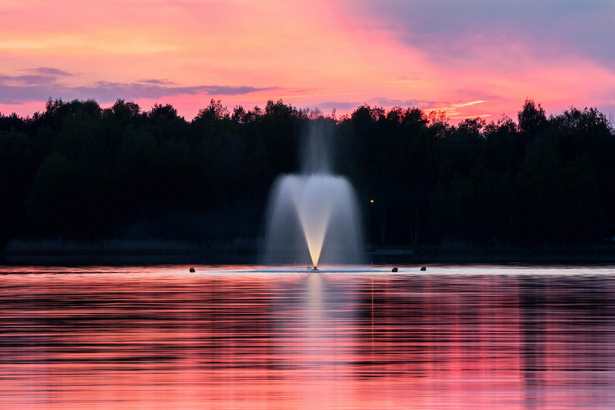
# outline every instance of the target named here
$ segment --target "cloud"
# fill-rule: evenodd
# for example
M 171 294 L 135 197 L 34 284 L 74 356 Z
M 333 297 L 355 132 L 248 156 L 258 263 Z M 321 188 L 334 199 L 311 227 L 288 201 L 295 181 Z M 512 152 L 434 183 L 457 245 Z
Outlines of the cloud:
M 59 78 L 68 77 L 72 77 L 71 73 L 59 69 L 47 67 L 38 67 L 20 71 L 26 74 L 8 75 L 0 75 L 0 86 L 5 85 L 18 87 L 21 86 L 38 86 L 56 83 Z
M 268 91 L 276 89 L 276 87 L 263 87 L 241 86 L 210 85 L 202 86 L 201 87 L 207 94 L 216 95 L 240 95 L 247 94 L 260 91 Z
M 443 103 L 441 101 L 433 100 L 407 99 L 397 99 L 385 97 L 379 97 L 374 100 L 375 104 L 381 105 L 385 107 L 417 107 L 422 108 L 426 106 L 430 106 Z
M 435 59 L 466 59 L 490 47 L 499 52 L 499 58 L 507 58 L 505 50 L 521 43 L 537 55 L 549 58 L 568 55 L 581 55 L 606 64 L 615 64 L 615 49 L 612 45 L 612 40 L 615 35 L 615 2 L 611 0 L 504 0 L 500 1 L 488 0 L 383 0 L 376 2 L 368 0 L 347 1 L 347 9 L 361 16 L 364 23 L 375 29 L 394 32 L 402 41 L 413 47 L 425 50 Z
M 481 114 L 473 109 L 476 107 L 488 103 L 488 100 L 482 99 L 456 101 L 442 100 L 401 99 L 396 99 L 385 97 L 375 97 L 362 102 L 356 101 L 324 101 L 315 105 L 322 110 L 330 110 L 334 109 L 347 112 L 352 111 L 360 106 L 367 104 L 373 107 L 378 106 L 388 109 L 395 107 L 408 108 L 419 108 L 425 112 L 438 111 L 446 112 L 448 116 L 452 119 L 463 117 L 466 113 L 468 117 L 474 117 L 478 116 L 485 117 L 489 114 Z
M 26 71 L 32 74 L 6 75 L 0 75 L 0 103 L 8 103 L 12 104 L 58 98 L 70 100 L 75 99 L 94 99 L 101 102 L 109 102 L 120 98 L 129 99 L 147 98 L 152 99 L 177 95 L 190 95 L 201 94 L 227 96 L 232 95 L 243 95 L 263 91 L 275 89 L 274 87 L 267 87 L 216 85 L 179 86 L 169 81 L 153 79 L 127 83 L 102 81 L 87 85 L 67 85 L 60 81 L 62 78 L 71 76 L 69 72 L 45 67 L 42 67 Z
M 164 79 L 146 79 L 138 81 L 140 83 L 152 84 L 157 85 L 174 85 L 175 83 L 171 81 Z
M 486 103 L 488 101 L 484 100 L 476 100 L 472 101 L 464 102 L 452 104 L 452 107 L 456 108 L 460 108 L 469 107 L 477 105 Z
M 54 81 L 54 79 L 51 79 L 47 76 L 38 75 L 30 74 L 26 74 L 22 75 L 16 75 L 12 76 L 6 75 L 0 75 L 0 83 L 8 84 L 29 86 L 49 83 L 50 81 Z
M 73 76 L 73 74 L 69 72 L 60 69 L 49 67 L 39 67 L 28 70 L 26 70 L 37 75 L 53 77 L 68 77 Z
M 316 104 L 317 107 L 322 110 L 344 110 L 342 111 L 350 110 L 361 105 L 361 103 L 354 101 L 325 101 Z

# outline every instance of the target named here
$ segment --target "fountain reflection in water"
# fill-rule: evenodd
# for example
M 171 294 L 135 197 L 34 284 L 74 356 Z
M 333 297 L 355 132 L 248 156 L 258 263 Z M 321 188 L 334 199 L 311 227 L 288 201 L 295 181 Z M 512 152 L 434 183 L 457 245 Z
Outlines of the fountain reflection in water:
M 354 189 L 346 178 L 334 174 L 330 171 L 329 150 L 325 133 L 319 128 L 314 128 L 308 137 L 303 159 L 302 174 L 285 175 L 278 178 L 271 192 L 267 221 L 267 241 L 265 253 L 265 262 L 270 264 L 299 263 L 310 263 L 314 268 L 323 263 L 333 263 L 356 264 L 362 263 L 363 256 L 361 223 Z

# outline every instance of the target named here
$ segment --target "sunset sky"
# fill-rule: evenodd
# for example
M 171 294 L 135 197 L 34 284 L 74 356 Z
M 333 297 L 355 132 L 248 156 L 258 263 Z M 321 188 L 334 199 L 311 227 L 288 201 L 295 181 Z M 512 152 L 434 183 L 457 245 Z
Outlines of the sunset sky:
M 0 5 L 0 112 L 28 115 L 43 108 L 47 98 L 94 98 L 104 106 L 119 98 L 135 101 L 147 109 L 154 103 L 172 103 L 189 119 L 212 98 L 221 99 L 228 107 L 262 105 L 269 99 L 280 99 L 297 106 L 344 113 L 361 104 L 418 106 L 426 110 L 446 110 L 451 119 L 479 116 L 495 121 L 505 115 L 514 116 L 526 97 L 539 101 L 552 113 L 572 106 L 596 106 L 609 116 L 615 114 L 615 0 L 314 0 L 310 1 L 206 0 L 108 0 L 95 2 L 79 0 L 1 0 Z

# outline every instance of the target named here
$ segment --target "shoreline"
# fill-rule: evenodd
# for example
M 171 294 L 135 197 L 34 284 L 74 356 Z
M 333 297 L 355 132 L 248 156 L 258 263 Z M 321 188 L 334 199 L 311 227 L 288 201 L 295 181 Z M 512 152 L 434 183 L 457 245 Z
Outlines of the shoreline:
M 254 241 L 209 242 L 155 241 L 142 240 L 136 241 L 113 240 L 105 241 L 54 241 L 12 241 L 0 253 L 0 264 L 9 265 L 120 265 L 132 264 L 145 265 L 170 264 L 209 264 L 214 265 L 231 264 L 254 265 L 260 263 L 259 252 Z M 557 265 L 561 264 L 576 265 L 600 265 L 615 264 L 615 244 L 603 243 L 604 244 L 569 246 L 564 247 L 546 246 L 533 248 L 493 247 L 423 247 L 414 249 L 399 247 L 380 247 L 368 249 L 365 260 L 366 264 L 381 265 L 476 264 L 496 264 L 509 265 L 519 264 L 542 265 L 546 264 Z

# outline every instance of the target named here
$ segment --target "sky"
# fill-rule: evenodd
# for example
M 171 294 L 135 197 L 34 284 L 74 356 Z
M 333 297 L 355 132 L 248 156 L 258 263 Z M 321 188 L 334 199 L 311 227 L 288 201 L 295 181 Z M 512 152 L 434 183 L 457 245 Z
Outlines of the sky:
M 227 107 L 264 105 L 267 100 L 282 100 L 302 108 L 316 108 L 329 115 L 334 108 L 341 116 L 359 105 L 398 106 L 417 106 L 425 110 L 444 110 L 452 121 L 477 116 L 496 121 L 506 116 L 514 118 L 525 99 L 532 98 L 554 113 L 572 107 L 596 106 L 608 116 L 615 116 L 615 0 L 282 0 L 110 0 L 93 2 L 80 0 L 0 0 L 0 112 L 27 115 L 43 109 L 48 98 L 78 99 L 94 98 L 106 107 L 119 98 L 137 102 L 146 110 L 156 103 L 171 103 L 189 120 L 213 98 L 221 100 Z

